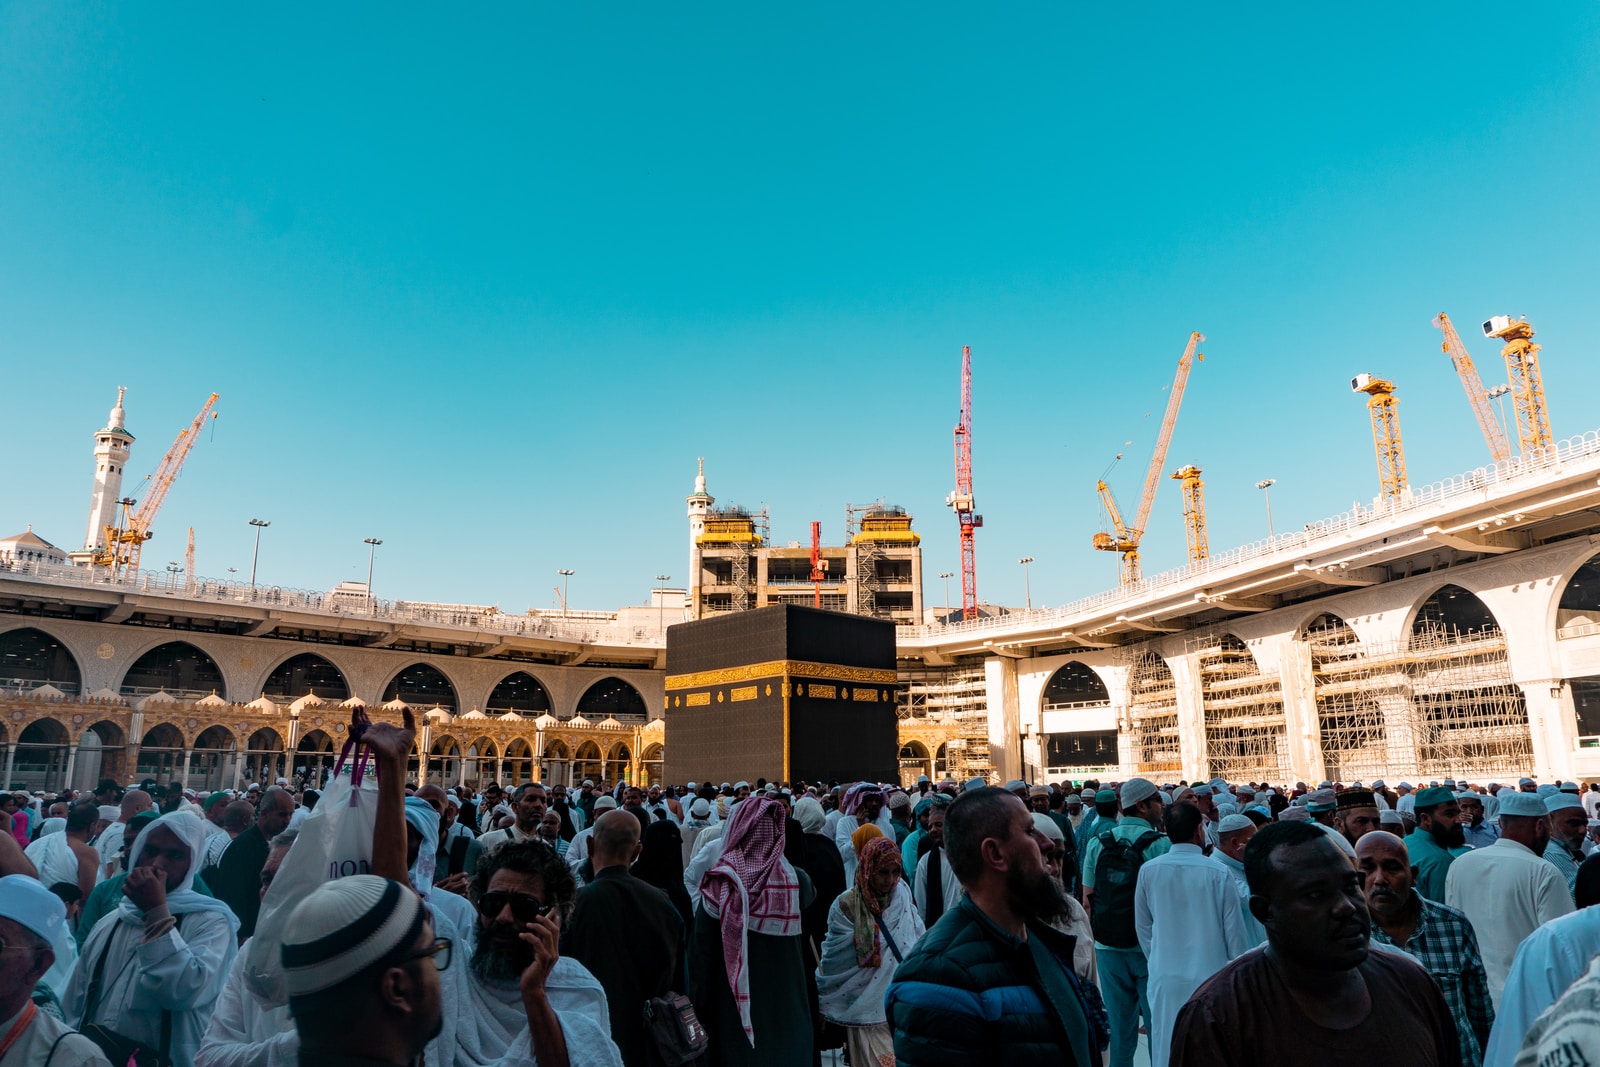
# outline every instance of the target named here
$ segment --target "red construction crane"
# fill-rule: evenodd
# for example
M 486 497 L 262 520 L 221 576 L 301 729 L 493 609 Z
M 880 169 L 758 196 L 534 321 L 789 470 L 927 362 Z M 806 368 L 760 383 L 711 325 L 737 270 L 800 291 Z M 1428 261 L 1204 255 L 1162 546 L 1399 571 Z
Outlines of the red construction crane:
M 821 556 L 820 529 L 820 521 L 812 521 L 811 526 L 811 548 L 810 555 L 811 569 L 809 577 L 814 587 L 814 607 L 821 609 L 821 583 L 826 580 L 828 567 L 827 561 Z
M 962 352 L 961 398 L 959 421 L 954 430 L 956 488 L 947 498 L 946 503 L 955 513 L 959 522 L 962 584 L 962 618 L 967 621 L 978 617 L 978 604 L 976 587 L 974 533 L 983 523 L 982 516 L 974 513 L 971 442 L 972 384 L 970 346 L 964 346 Z

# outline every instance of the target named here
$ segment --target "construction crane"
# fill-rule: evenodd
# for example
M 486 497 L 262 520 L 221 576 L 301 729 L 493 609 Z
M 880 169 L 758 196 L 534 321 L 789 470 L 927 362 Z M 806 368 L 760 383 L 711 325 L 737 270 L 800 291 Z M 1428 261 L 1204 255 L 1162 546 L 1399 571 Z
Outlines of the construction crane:
M 1093 546 L 1096 550 L 1122 552 L 1121 580 L 1124 585 L 1138 582 L 1141 576 L 1139 548 L 1151 511 L 1189 374 L 1195 362 L 1204 360 L 1204 354 L 1196 352 L 1197 345 L 1205 341 L 1205 337 L 1196 330 L 1191 335 L 1179 362 L 1156 445 L 1146 477 L 1138 510 L 1131 526 L 1126 525 L 1108 485 L 1102 478 L 1096 485 L 1112 526 L 1112 532 L 1099 532 L 1094 535 Z
M 195 543 L 193 526 L 188 528 L 185 558 L 185 580 L 186 588 L 191 589 L 195 586 Z
M 134 511 L 134 500 L 126 498 L 119 502 L 122 506 L 122 514 L 117 526 L 106 526 L 106 548 L 92 559 L 92 566 L 106 566 L 114 579 L 137 574 L 143 543 L 152 538 L 151 526 L 184 463 L 208 416 L 215 418 L 213 408 L 218 398 L 218 393 L 212 393 L 190 425 L 181 432 L 150 479 L 148 492 Z
M 1490 399 L 1484 388 L 1470 356 L 1446 313 L 1441 312 L 1432 321 L 1432 325 L 1443 332 L 1442 349 L 1451 359 L 1464 388 L 1494 462 L 1498 464 L 1506 462 L 1512 456 L 1504 429 L 1495 416 Z
M 1524 319 L 1512 319 L 1508 316 L 1493 316 L 1481 325 L 1485 336 L 1506 341 L 1503 351 L 1517 424 L 1519 450 L 1524 455 L 1549 447 L 1554 443 L 1538 359 L 1541 346 L 1533 343 L 1534 327 Z
M 1170 477 L 1180 481 L 1183 499 L 1183 509 L 1188 546 L 1189 562 L 1196 565 L 1206 559 L 1209 553 L 1203 490 L 1204 484 L 1200 478 L 1203 470 L 1191 464 L 1178 469 Z
M 814 608 L 821 609 L 821 583 L 826 579 L 828 571 L 828 561 L 821 557 L 820 521 L 812 521 L 811 526 L 811 544 L 810 559 L 811 567 L 809 578 L 814 588 Z
M 946 503 L 955 513 L 959 523 L 962 585 L 962 617 L 964 621 L 978 618 L 978 604 L 976 586 L 974 532 L 983 525 L 983 517 L 974 512 L 971 441 L 972 431 L 972 383 L 970 346 L 964 346 L 962 352 L 961 399 L 958 425 L 954 428 L 954 441 L 956 488 L 946 499 Z
M 1398 414 L 1398 400 L 1394 393 L 1395 386 L 1393 382 L 1362 373 L 1351 380 L 1352 391 L 1369 395 L 1368 407 L 1371 418 L 1380 484 L 1380 495 L 1382 499 L 1399 502 L 1407 489 L 1407 477 Z

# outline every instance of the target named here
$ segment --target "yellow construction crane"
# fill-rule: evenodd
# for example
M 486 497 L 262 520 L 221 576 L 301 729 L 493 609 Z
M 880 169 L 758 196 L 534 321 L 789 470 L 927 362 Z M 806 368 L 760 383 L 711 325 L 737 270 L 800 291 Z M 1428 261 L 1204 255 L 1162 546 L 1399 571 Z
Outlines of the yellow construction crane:
M 1359 374 L 1351 382 L 1352 391 L 1369 395 L 1368 407 L 1371 418 L 1380 483 L 1380 497 L 1398 502 L 1405 492 L 1407 484 L 1405 464 L 1398 414 L 1398 400 L 1394 394 L 1394 383 L 1368 374 Z
M 218 398 L 218 393 L 212 393 L 190 425 L 183 430 L 163 458 L 160 465 L 151 477 L 148 491 L 135 510 L 132 498 L 121 499 L 122 515 L 117 526 L 106 526 L 106 548 L 93 558 L 92 565 L 108 567 L 113 577 L 137 575 L 143 543 L 152 538 L 150 527 L 164 502 L 208 416 L 216 418 L 212 410 Z
M 1520 453 L 1525 455 L 1550 446 L 1554 443 L 1538 359 L 1539 345 L 1532 343 L 1534 327 L 1524 319 L 1512 319 L 1508 316 L 1493 316 L 1481 325 L 1485 336 L 1506 341 L 1503 351 L 1516 418 Z
M 1180 481 L 1183 499 L 1183 509 L 1188 545 L 1189 562 L 1196 565 L 1207 558 L 1209 553 L 1203 490 L 1204 484 L 1200 478 L 1203 470 L 1191 464 L 1178 469 L 1170 477 Z
M 1496 418 L 1488 395 L 1484 388 L 1470 356 L 1446 313 L 1441 312 L 1432 321 L 1432 325 L 1443 332 L 1442 350 L 1450 357 L 1464 388 L 1494 462 L 1498 464 L 1506 462 L 1512 454 L 1503 427 Z
M 1188 377 L 1195 361 L 1204 361 L 1204 355 L 1196 353 L 1197 345 L 1206 339 L 1198 331 L 1192 332 L 1178 365 L 1161 428 L 1146 477 L 1138 511 L 1132 527 L 1125 525 L 1109 487 L 1103 479 L 1098 481 L 1097 488 L 1112 525 L 1112 532 L 1097 532 L 1093 538 L 1093 547 L 1098 550 L 1122 552 L 1121 580 L 1123 584 L 1133 584 L 1140 580 L 1139 546 L 1148 521 Z

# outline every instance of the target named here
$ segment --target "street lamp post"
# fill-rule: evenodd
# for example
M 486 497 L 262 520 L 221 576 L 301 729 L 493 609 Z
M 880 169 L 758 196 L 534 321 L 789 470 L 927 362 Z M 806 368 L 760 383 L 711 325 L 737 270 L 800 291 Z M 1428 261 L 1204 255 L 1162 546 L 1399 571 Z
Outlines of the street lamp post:
M 1018 563 L 1023 565 L 1025 574 L 1025 593 L 1026 609 L 1031 611 L 1031 586 L 1030 575 L 1031 569 L 1030 565 L 1035 559 L 1030 556 L 1019 558 Z
M 176 561 L 170 561 L 166 568 L 170 576 L 169 581 L 169 588 L 175 589 L 176 585 L 176 578 L 178 574 L 183 573 L 184 567 Z
M 659 574 L 655 576 L 658 585 L 657 593 L 658 605 L 658 630 L 664 633 L 664 583 L 671 578 L 669 575 Z
M 372 594 L 372 581 L 373 567 L 376 547 L 384 542 L 380 539 L 370 537 L 363 539 L 363 543 L 369 544 L 369 567 L 367 581 L 367 591 L 369 603 L 369 610 L 375 610 L 375 601 Z
M 256 584 L 256 570 L 259 551 L 260 536 L 263 529 L 271 525 L 270 521 L 253 518 L 247 521 L 255 528 L 255 540 L 252 558 L 250 584 L 252 591 Z
M 1275 484 L 1275 479 L 1268 478 L 1259 481 L 1255 484 L 1257 488 L 1263 491 L 1269 532 L 1269 539 L 1274 536 L 1272 517 L 1270 505 L 1270 487 Z
M 563 617 L 567 617 L 568 605 L 567 593 L 568 585 L 568 581 L 575 572 L 573 569 L 558 569 L 558 574 L 562 576 L 563 580 L 562 585 L 562 611 Z
M 948 625 L 950 610 L 949 579 L 953 576 L 953 572 L 940 572 L 939 576 L 944 582 L 945 604 L 945 612 L 942 620 L 942 624 Z

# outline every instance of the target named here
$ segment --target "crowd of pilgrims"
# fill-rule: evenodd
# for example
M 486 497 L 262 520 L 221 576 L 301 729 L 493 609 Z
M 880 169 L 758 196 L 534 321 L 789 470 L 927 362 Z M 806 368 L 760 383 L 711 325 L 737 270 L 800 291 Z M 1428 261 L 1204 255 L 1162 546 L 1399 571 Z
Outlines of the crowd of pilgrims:
M 956 1065 L 1042 1056 L 1050 1064 L 1130 1066 L 1144 1046 L 1154 1067 L 1270 1062 L 1313 1065 L 1383 1060 L 1460 1067 L 1600 1063 L 1600 787 L 1561 782 L 1298 783 L 1292 788 L 1246 783 L 920 781 L 909 789 L 877 783 L 715 783 L 447 788 L 405 784 L 408 729 L 362 722 L 379 778 L 370 873 L 326 881 L 296 900 L 269 947 L 285 978 L 282 998 L 264 997 L 250 972 L 262 899 L 318 803 L 318 790 L 289 782 L 209 793 L 105 782 L 91 795 L 4 795 L 0 808 L 0 956 L 0 1066 L 387 1064 L 770 1067 Z M 671 1004 L 679 1030 L 659 1025 Z

